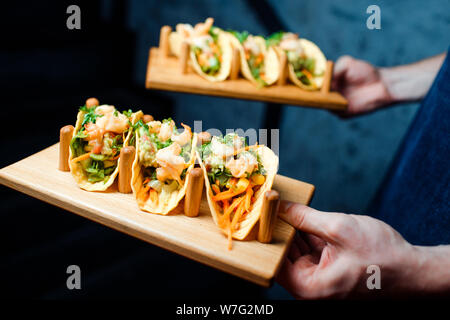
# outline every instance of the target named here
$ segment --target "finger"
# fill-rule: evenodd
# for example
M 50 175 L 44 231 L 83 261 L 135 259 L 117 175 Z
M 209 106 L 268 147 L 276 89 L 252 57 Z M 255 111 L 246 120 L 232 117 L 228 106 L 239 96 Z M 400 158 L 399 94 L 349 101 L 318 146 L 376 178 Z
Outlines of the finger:
M 349 67 L 354 59 L 350 56 L 348 55 L 344 55 L 337 60 L 334 66 L 333 73 L 333 77 L 337 79 L 343 77 L 347 71 Z
M 279 217 L 299 230 L 313 234 L 329 242 L 333 243 L 337 241 L 337 234 L 336 230 L 329 230 L 340 223 L 344 217 L 342 214 L 329 212 L 322 212 L 300 204 L 287 201 L 281 201 L 279 212 Z
M 305 234 L 305 239 L 308 244 L 310 249 L 315 252 L 321 252 L 326 245 L 326 242 L 322 239 L 312 234 Z
M 287 258 L 285 258 L 283 263 L 276 277 L 276 281 L 287 290 L 292 293 L 294 293 L 294 290 L 296 282 L 296 272 L 292 262 Z

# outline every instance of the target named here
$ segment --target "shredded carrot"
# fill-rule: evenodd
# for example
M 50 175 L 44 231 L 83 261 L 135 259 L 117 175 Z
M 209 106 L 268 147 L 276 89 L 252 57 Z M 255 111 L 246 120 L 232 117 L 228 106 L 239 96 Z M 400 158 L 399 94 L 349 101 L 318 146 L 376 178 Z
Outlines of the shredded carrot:
M 227 209 L 229 208 L 229 200 L 222 200 L 223 206 L 223 210 L 224 212 L 228 210 Z
M 251 200 L 253 193 L 253 191 L 250 185 L 246 192 L 245 199 L 245 211 L 249 212 L 251 204 Z
M 144 179 L 143 184 L 143 185 L 147 184 L 150 180 L 150 178 L 148 177 Z
M 120 158 L 120 155 L 116 155 L 118 156 L 113 156 L 115 157 L 111 158 L 111 162 L 112 161 L 116 160 Z
M 245 208 L 245 201 L 242 201 L 236 211 L 233 217 L 231 224 L 231 228 L 234 229 L 237 223 L 244 212 Z
M 231 250 L 232 248 L 232 233 L 231 226 L 228 221 L 228 250 Z
M 243 201 L 244 197 L 240 197 L 233 200 L 233 201 L 226 211 L 224 211 L 224 217 L 226 217 L 227 218 L 231 216 L 231 214 L 235 209 L 235 208 L 239 206 L 242 201 Z
M 244 192 L 245 192 L 245 190 L 241 191 L 241 192 L 230 189 L 225 191 L 224 191 L 217 194 L 212 197 L 212 200 L 217 202 L 217 201 L 229 199 Z
M 86 153 L 82 155 L 71 160 L 71 162 L 75 163 L 80 161 L 88 159 L 91 156 L 89 155 L 93 152 L 89 152 L 87 153 Z
M 150 189 L 150 196 L 151 202 L 156 205 L 157 205 L 158 201 L 158 198 L 157 191 L 153 189 Z
M 220 189 L 219 186 L 218 186 L 215 184 L 214 184 L 211 186 L 215 194 L 219 194 L 220 193 Z
M 140 197 L 144 202 L 148 200 L 149 195 L 148 191 L 150 190 L 150 186 L 146 185 L 148 186 L 146 186 L 139 191 Z
M 302 69 L 302 73 L 304 73 L 309 80 L 312 80 L 313 77 L 311 73 L 306 69 Z
M 259 147 L 260 146 L 256 144 L 256 145 L 247 146 L 234 151 L 233 156 L 245 151 L 247 151 L 251 149 L 254 149 Z

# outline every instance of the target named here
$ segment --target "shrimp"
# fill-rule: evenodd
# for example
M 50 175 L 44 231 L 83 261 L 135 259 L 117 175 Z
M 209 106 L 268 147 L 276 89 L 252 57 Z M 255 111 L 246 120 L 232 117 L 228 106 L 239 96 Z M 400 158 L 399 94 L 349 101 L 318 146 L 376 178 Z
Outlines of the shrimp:
M 176 32 L 182 36 L 184 38 L 190 38 L 193 36 L 194 32 L 194 28 L 189 24 L 177 24 L 176 28 Z
M 171 140 L 177 143 L 181 146 L 182 146 L 190 142 L 192 137 L 192 135 L 191 128 L 188 126 L 182 123 L 180 124 L 184 127 L 184 131 L 180 134 L 178 134 L 172 133 Z
M 103 116 L 96 118 L 96 123 L 97 127 L 101 128 L 107 131 L 118 133 L 123 133 L 129 126 L 127 117 L 121 113 L 114 114 L 116 110 L 113 106 L 104 105 L 99 107 L 95 111 L 96 113 Z
M 162 123 L 162 124 L 159 131 L 158 138 L 163 142 L 169 139 L 172 135 L 175 124 L 173 120 L 169 121 L 171 122 L 166 122 Z
M 232 175 L 237 178 L 245 177 L 247 173 L 248 174 L 251 174 L 258 165 L 258 163 L 255 157 L 249 153 L 244 153 L 237 159 L 232 158 L 228 160 L 226 164 L 226 168 L 229 169 Z
M 147 123 L 147 124 L 149 128 L 149 132 L 152 133 L 159 133 L 161 128 L 161 122 L 159 121 L 151 121 Z
M 158 180 L 163 181 L 168 179 L 172 179 L 178 181 L 181 186 L 182 182 L 180 176 L 185 166 L 184 158 L 179 155 L 181 151 L 181 147 L 176 143 L 172 143 L 171 145 L 165 148 L 159 150 L 156 154 L 156 160 L 159 166 L 156 171 Z

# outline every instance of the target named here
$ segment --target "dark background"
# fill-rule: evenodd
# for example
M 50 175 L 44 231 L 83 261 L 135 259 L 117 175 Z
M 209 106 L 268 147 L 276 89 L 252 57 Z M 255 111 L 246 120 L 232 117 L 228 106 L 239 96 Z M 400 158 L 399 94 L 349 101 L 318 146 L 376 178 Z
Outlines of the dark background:
M 160 26 L 167 24 L 173 26 L 180 22 L 195 24 L 209 16 L 215 17 L 217 26 L 266 34 L 282 29 L 295 32 L 316 42 L 323 50 L 328 59 L 335 60 L 343 54 L 349 54 L 381 66 L 388 66 L 409 63 L 447 50 L 450 31 L 449 1 L 284 1 L 230 1 L 117 1 L 16 1 L 2 4 L 0 16 L 0 89 L 2 100 L 2 147 L 0 167 L 7 166 L 58 141 L 59 127 L 75 122 L 77 109 L 88 97 L 95 96 L 103 103 L 113 104 L 120 109 L 141 109 L 157 118 L 172 116 L 177 121 L 192 125 L 194 120 L 203 120 L 203 128 L 280 128 L 280 173 L 317 185 L 316 194 L 311 206 L 322 210 L 364 213 L 382 179 L 417 108 L 417 104 L 383 110 L 375 114 L 344 121 L 325 111 L 236 100 L 144 90 L 144 80 L 149 47 L 157 45 Z M 55 298 L 231 298 L 290 298 L 288 294 L 277 285 L 267 290 L 140 241 L 29 197 L 2 186 L 0 190 L 1 216 L 1 253 L 0 272 L 2 293 L 10 297 Z M 82 272 L 82 291 L 66 290 L 66 267 L 72 264 L 80 265 Z M 376 3 L 381 7 L 382 30 L 367 30 L 366 25 L 366 7 Z M 66 25 L 66 7 L 75 3 L 81 7 L 81 30 L 67 30 Z

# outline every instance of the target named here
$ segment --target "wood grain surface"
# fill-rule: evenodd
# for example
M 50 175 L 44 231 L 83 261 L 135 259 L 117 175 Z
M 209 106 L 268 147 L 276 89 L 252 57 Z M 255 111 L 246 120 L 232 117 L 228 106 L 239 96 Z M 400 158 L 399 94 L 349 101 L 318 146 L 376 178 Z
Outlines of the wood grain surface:
M 306 91 L 290 83 L 282 85 L 275 85 L 262 88 L 258 88 L 249 81 L 243 78 L 239 78 L 235 80 L 227 80 L 220 82 L 210 82 L 202 78 L 195 73 L 189 66 L 185 74 L 180 73 L 180 63 L 178 58 L 170 56 L 165 58 L 158 48 L 150 48 L 146 77 L 146 88 L 199 94 L 260 101 L 284 104 L 314 107 L 327 109 L 340 110 L 346 109 L 347 105 L 347 101 L 343 96 L 336 92 L 310 91 Z
M 184 215 L 182 206 L 178 207 L 173 214 L 166 216 L 150 214 L 139 210 L 132 194 L 125 194 L 117 192 L 117 182 L 105 192 L 87 192 L 78 187 L 69 172 L 58 171 L 58 143 L 33 155 L 0 170 L 0 183 L 14 189 L 127 234 L 171 251 L 263 286 L 270 286 L 295 232 L 293 228 L 279 218 L 273 232 L 273 241 L 269 245 L 255 241 L 233 241 L 233 250 L 227 250 L 227 239 L 213 222 L 206 199 L 202 199 L 199 216 L 192 218 Z M 314 192 L 314 186 L 303 182 L 278 175 L 272 188 L 279 192 L 282 199 L 308 204 Z

